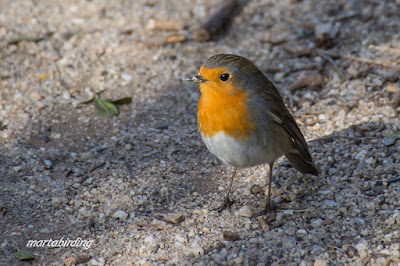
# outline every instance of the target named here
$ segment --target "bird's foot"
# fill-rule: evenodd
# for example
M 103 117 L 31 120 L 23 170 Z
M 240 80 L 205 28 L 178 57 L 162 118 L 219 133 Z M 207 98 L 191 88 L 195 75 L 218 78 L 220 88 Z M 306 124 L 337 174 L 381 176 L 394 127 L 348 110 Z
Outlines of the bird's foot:
M 266 204 L 265 208 L 261 211 L 253 215 L 256 217 L 265 215 L 274 214 L 276 213 L 277 207 L 276 205 L 271 203 L 270 201 L 268 204 Z
M 214 209 L 211 210 L 216 211 L 218 211 L 220 214 L 223 210 L 228 209 L 232 206 L 235 201 L 230 199 L 229 197 L 226 197 L 223 203 L 218 207 Z

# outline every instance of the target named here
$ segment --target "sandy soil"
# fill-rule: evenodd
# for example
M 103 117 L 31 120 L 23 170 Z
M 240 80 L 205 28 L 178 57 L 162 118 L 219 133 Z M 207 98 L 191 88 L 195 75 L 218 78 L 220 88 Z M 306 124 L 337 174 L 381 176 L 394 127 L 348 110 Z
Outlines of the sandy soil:
M 215 0 L 173 1 L 151 0 L 119 1 L 91 0 L 2 0 L 0 7 L 0 265 L 32 264 L 49 265 L 84 263 L 91 265 L 191 265 L 260 264 L 327 265 L 360 264 L 399 265 L 400 261 L 400 139 L 399 97 L 400 41 L 400 1 L 328 1 L 275 1 L 269 0 L 249 1 L 228 29 L 208 43 L 189 42 L 159 45 L 169 33 L 145 29 L 149 19 L 176 20 L 185 24 L 184 35 L 196 28 L 216 10 Z M 283 158 L 275 165 L 274 198 L 279 212 L 258 219 L 245 216 L 262 210 L 268 165 L 239 170 L 232 197 L 237 200 L 232 209 L 220 214 L 210 210 L 221 202 L 226 189 L 231 168 L 223 165 L 207 151 L 197 130 L 196 111 L 199 92 L 197 87 L 183 80 L 196 73 L 204 60 L 217 53 L 235 53 L 253 60 L 281 91 L 308 140 L 314 159 L 324 172 L 318 177 L 302 176 Z M 93 106 L 80 104 L 104 89 L 103 98 L 115 99 L 131 96 L 134 102 L 120 107 L 120 115 L 112 118 L 101 117 Z M 90 247 L 26 247 L 29 240 L 62 239 L 94 240 Z M 32 262 L 25 262 L 15 257 L 16 250 L 25 250 L 36 256 Z M 261 194 L 251 194 L 253 185 L 261 186 Z M 289 91 L 298 80 L 305 83 L 297 89 Z

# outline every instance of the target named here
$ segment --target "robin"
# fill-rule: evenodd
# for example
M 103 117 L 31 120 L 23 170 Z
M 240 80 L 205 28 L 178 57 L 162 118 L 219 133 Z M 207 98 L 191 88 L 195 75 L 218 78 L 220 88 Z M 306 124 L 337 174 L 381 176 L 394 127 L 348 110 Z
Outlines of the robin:
M 198 122 L 201 136 L 209 151 L 223 162 L 234 167 L 227 193 L 224 202 L 217 210 L 221 211 L 233 204 L 229 197 L 231 189 L 237 168 L 251 167 L 265 163 L 269 164 L 269 175 L 268 194 L 266 210 L 271 208 L 271 188 L 274 162 L 284 154 L 294 167 L 303 174 L 319 175 L 320 170 L 314 163 L 303 135 L 294 119 L 286 107 L 278 91 L 271 81 L 249 60 L 240 56 L 229 54 L 218 54 L 207 59 L 201 67 L 198 75 L 186 79 L 200 84 L 201 95 L 198 105 Z

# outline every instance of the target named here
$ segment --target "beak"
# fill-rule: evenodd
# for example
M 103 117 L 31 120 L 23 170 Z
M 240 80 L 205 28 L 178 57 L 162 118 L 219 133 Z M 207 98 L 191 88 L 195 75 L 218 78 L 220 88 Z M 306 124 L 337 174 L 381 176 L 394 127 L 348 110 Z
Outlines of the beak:
M 194 75 L 196 76 L 192 76 L 186 79 L 188 81 L 199 83 L 205 82 L 208 80 L 204 79 L 201 75 Z

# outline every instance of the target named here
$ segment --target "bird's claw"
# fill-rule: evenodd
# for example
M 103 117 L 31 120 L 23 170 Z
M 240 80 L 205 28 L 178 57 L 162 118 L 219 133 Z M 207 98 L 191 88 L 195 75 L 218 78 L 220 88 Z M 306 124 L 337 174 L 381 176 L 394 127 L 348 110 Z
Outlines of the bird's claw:
M 233 205 L 235 201 L 230 199 L 229 197 L 226 197 L 223 203 L 218 207 L 212 210 L 214 211 L 218 211 L 220 214 L 223 210 L 228 209 Z

